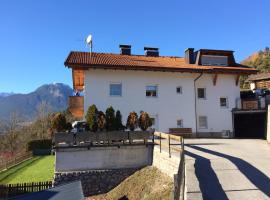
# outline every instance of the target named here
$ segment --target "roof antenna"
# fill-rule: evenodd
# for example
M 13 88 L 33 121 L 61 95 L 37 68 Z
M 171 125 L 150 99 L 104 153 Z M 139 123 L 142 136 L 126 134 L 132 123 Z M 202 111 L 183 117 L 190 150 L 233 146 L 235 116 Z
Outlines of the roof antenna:
M 89 37 L 86 38 L 86 43 L 90 48 L 90 56 L 91 58 L 92 50 L 92 40 L 93 38 L 91 34 L 87 36 Z

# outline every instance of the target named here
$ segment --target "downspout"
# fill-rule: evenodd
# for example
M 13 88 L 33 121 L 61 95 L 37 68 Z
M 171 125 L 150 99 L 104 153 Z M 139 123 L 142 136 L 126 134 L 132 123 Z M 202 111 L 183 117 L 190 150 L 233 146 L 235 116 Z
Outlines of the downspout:
M 202 71 L 199 76 L 194 79 L 194 88 L 195 102 L 195 122 L 196 132 L 195 133 L 197 137 L 197 130 L 198 132 L 197 127 L 197 98 L 196 85 L 196 81 L 202 77 L 203 73 Z

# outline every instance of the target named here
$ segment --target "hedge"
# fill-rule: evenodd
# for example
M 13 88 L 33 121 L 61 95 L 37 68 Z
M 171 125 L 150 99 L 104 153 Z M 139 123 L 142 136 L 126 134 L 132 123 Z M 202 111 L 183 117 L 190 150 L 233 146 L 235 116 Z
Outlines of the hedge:
M 44 140 L 33 140 L 28 143 L 28 150 L 31 151 L 38 149 L 51 149 L 52 145 L 52 140 L 48 139 Z

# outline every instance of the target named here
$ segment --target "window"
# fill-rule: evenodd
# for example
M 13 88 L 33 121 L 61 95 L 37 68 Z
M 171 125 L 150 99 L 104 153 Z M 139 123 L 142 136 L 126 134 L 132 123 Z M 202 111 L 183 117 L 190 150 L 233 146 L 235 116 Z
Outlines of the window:
M 220 107 L 227 108 L 228 106 L 228 99 L 225 97 L 221 97 L 220 100 Z
M 207 127 L 207 117 L 205 116 L 199 116 L 199 128 L 202 129 L 207 129 L 208 125 Z
M 122 96 L 122 84 L 120 83 L 114 83 L 110 84 L 110 96 Z
M 182 94 L 182 87 L 180 86 L 176 88 L 176 93 L 178 94 Z
M 201 58 L 201 63 L 202 65 L 223 66 L 228 66 L 228 57 L 226 56 L 209 55 L 208 55 L 202 55 Z
M 149 97 L 157 97 L 157 86 L 152 85 L 150 86 L 146 86 L 146 96 Z
M 206 88 L 198 88 L 197 90 L 197 94 L 199 99 L 206 99 Z
M 183 120 L 181 119 L 179 120 L 177 120 L 177 128 L 183 128 Z

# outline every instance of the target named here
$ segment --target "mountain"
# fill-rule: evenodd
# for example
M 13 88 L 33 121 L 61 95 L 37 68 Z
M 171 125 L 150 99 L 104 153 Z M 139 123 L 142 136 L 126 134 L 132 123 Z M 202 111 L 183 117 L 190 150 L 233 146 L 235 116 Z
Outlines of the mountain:
M 2 97 L 6 97 L 12 95 L 16 94 L 12 92 L 10 93 L 4 92 L 0 92 L 0 99 Z
M 54 112 L 55 111 L 61 111 L 66 109 L 68 105 L 68 98 L 72 93 L 72 89 L 67 85 L 60 83 L 54 84 L 46 84 L 41 86 L 34 91 L 28 94 L 13 94 L 6 96 L 0 97 L 0 119 L 8 119 L 13 111 L 17 113 L 25 120 L 30 121 L 36 117 L 38 107 L 42 102 L 46 102 L 49 107 L 50 111 Z

